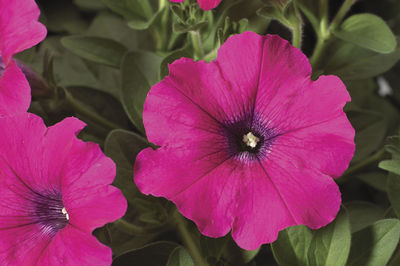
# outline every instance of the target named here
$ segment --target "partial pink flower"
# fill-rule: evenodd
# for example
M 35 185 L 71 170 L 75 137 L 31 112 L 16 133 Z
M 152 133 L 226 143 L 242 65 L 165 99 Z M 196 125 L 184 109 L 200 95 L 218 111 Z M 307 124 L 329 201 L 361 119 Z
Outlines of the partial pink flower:
M 34 0 L 0 0 L 0 116 L 18 113 L 27 111 L 29 107 L 31 99 L 30 88 L 28 83 L 24 75 L 11 58 L 16 54 L 35 45 L 44 39 L 47 33 L 46 29 L 38 20 L 40 12 Z
M 0 119 L 0 169 L 1 173 L 0 186 L 0 265 L 110 265 L 112 258 L 111 249 L 100 243 L 92 234 L 93 230 L 117 219 L 124 215 L 128 204 L 119 190 L 111 185 L 115 176 L 115 163 L 104 155 L 97 144 L 83 142 L 75 137 L 85 124 L 76 118 L 68 118 L 53 126 L 47 128 L 40 117 L 26 113 Z
M 338 187 L 332 177 L 339 177 L 348 166 L 355 149 L 354 138 L 355 132 L 342 109 L 350 97 L 343 83 L 335 76 L 322 76 L 316 81 L 311 81 L 311 67 L 305 55 L 286 41 L 275 35 L 260 36 L 250 31 L 230 38 L 219 50 L 217 60 L 210 63 L 183 58 L 171 64 L 169 76 L 151 88 L 144 105 L 143 120 L 149 141 L 159 146 L 157 150 L 145 149 L 137 157 L 134 171 L 136 184 L 142 193 L 165 197 L 174 202 L 181 213 L 195 222 L 202 233 L 210 237 L 221 237 L 231 231 L 234 239 L 240 247 L 250 250 L 258 248 L 261 244 L 273 242 L 277 237 L 279 231 L 293 225 L 303 224 L 315 229 L 325 226 L 335 218 L 340 207 L 341 197 Z
M 213 9 L 217 7 L 221 1 L 222 0 L 197 0 L 198 3 L 201 9 L 202 8 L 204 10 L 209 10 Z M 179 2 L 183 2 L 186 0 L 169 0 L 172 2 L 179 3 Z

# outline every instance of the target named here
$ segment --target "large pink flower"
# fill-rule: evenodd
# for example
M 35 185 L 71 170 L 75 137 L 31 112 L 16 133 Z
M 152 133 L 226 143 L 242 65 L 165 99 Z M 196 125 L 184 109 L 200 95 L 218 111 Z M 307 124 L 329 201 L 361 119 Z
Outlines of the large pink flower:
M 0 265 L 111 265 L 111 249 L 99 243 L 92 233 L 94 229 L 119 218 L 126 212 L 127 204 L 121 192 L 111 185 L 115 176 L 115 166 L 111 159 L 104 156 L 97 144 L 81 142 L 75 135 L 84 127 L 84 123 L 74 118 L 68 118 L 51 127 L 47 128 L 40 117 L 27 113 L 9 117 L 0 118 L 0 170 L 1 174 L 0 185 Z
M 332 177 L 339 177 L 348 166 L 354 151 L 354 130 L 342 109 L 350 97 L 343 83 L 335 76 L 322 76 L 316 81 L 311 80 L 311 67 L 305 55 L 278 36 L 269 35 L 262 37 L 250 31 L 230 38 L 221 46 L 216 61 L 209 63 L 183 58 L 170 65 L 170 74 L 162 81 L 151 88 L 144 106 L 143 119 L 149 141 L 161 147 L 156 150 L 146 149 L 139 154 L 135 166 L 135 182 L 142 193 L 165 197 L 175 203 L 182 214 L 195 222 L 202 233 L 211 237 L 220 237 L 232 230 L 233 237 L 241 248 L 254 249 L 264 243 L 274 242 L 279 231 L 289 226 L 303 224 L 315 229 L 327 224 L 335 218 L 341 203 L 340 192 Z
M 201 9 L 202 8 L 204 10 L 210 10 L 217 7 L 221 1 L 222 0 L 197 0 L 198 3 Z M 179 3 L 179 2 L 183 2 L 186 0 L 169 0 L 172 2 Z
M 24 75 L 11 58 L 17 53 L 34 46 L 45 38 L 47 32 L 45 27 L 38 22 L 39 14 L 39 9 L 34 0 L 0 0 L 0 116 L 12 114 L 20 112 L 25 112 L 29 107 L 31 99 L 30 88 L 28 83 Z

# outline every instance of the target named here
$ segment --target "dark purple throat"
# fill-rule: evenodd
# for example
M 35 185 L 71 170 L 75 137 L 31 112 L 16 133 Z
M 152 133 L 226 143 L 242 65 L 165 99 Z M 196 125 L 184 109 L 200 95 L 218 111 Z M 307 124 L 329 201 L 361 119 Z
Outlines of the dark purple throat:
M 55 235 L 58 231 L 64 228 L 68 223 L 69 218 L 64 206 L 62 199 L 61 193 L 57 192 L 52 192 L 50 193 L 34 193 L 33 208 L 32 218 L 33 218 L 35 223 L 39 225 L 45 234 Z
M 224 134 L 227 139 L 228 149 L 231 156 L 237 158 L 242 161 L 250 161 L 262 159 L 267 156 L 274 141 L 278 133 L 274 129 L 269 127 L 256 115 L 246 115 L 235 120 L 224 123 Z

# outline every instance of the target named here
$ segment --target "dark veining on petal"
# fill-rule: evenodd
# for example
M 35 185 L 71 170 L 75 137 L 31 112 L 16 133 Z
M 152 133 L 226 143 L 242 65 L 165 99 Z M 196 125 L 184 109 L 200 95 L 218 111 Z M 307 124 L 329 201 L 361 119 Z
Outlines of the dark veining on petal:
M 0 55 L 0 78 L 1 78 L 5 70 L 5 65 L 2 59 L 1 54 Z
M 52 192 L 41 193 L 40 196 L 36 194 L 32 202 L 32 211 L 31 215 L 34 222 L 40 226 L 44 234 L 55 235 L 58 231 L 62 229 L 68 224 L 68 220 L 65 208 L 62 199 L 61 193 L 56 191 L 50 191 Z
M 251 113 L 242 117 L 239 117 L 232 121 L 228 121 L 224 123 L 225 126 L 223 130 L 227 140 L 228 151 L 231 157 L 237 158 L 242 161 L 253 161 L 265 158 L 268 154 L 275 139 L 279 134 L 275 129 L 271 128 L 267 125 L 265 123 L 257 114 Z M 243 136 L 249 133 L 250 131 L 254 136 L 258 138 L 258 144 L 254 147 L 250 147 L 245 144 L 243 140 Z

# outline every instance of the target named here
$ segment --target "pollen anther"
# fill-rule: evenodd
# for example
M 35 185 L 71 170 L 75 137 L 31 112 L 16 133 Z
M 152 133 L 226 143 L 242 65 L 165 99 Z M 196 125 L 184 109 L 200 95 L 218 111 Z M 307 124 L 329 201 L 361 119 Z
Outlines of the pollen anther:
M 64 206 L 61 211 L 63 215 L 64 213 L 66 220 L 69 220 L 69 215 Z
M 243 135 L 243 139 L 242 139 L 244 143 L 248 146 L 252 148 L 255 148 L 260 140 L 259 138 L 255 136 L 252 132 L 250 132 L 245 135 Z

